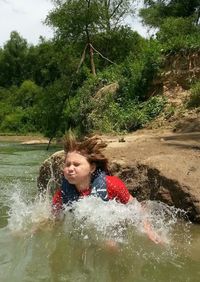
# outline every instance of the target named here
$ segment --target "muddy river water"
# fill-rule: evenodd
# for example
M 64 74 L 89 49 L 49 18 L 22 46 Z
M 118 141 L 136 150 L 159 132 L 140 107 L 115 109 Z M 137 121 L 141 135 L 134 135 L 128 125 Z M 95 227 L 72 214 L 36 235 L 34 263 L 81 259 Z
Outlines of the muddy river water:
M 123 205 L 113 201 L 104 203 L 101 199 L 87 197 L 74 204 L 71 210 L 65 209 L 60 219 L 55 221 L 51 207 L 51 194 L 44 197 L 38 196 L 36 182 L 40 164 L 50 155 L 59 149 L 54 147 L 47 152 L 44 145 L 23 145 L 16 143 L 0 142 L 0 282 L 61 282 L 66 281 L 73 282 L 77 281 L 98 282 L 137 282 L 168 281 L 182 282 L 187 281 L 196 282 L 200 281 L 200 226 L 186 222 L 180 218 L 183 213 L 158 202 L 147 202 L 148 217 L 155 229 L 165 241 L 165 245 L 157 245 L 150 241 L 145 234 L 142 225 L 142 216 L 137 204 Z M 108 242 L 114 242 L 112 247 Z

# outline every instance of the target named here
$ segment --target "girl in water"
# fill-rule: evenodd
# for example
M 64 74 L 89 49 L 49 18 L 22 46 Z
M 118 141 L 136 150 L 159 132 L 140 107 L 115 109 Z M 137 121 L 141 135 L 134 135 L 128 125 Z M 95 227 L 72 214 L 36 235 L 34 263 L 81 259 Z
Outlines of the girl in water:
M 91 195 L 99 197 L 104 201 L 115 200 L 120 203 L 127 204 L 137 200 L 131 195 L 123 182 L 118 177 L 110 175 L 108 167 L 108 160 L 105 156 L 102 151 L 107 145 L 102 140 L 102 139 L 96 136 L 90 138 L 86 138 L 82 142 L 78 142 L 72 134 L 66 136 L 64 144 L 65 158 L 65 163 L 63 172 L 64 174 L 62 185 L 55 193 L 53 197 L 53 205 L 56 211 L 61 209 L 63 204 L 68 205 L 77 200 L 83 197 Z M 159 237 L 152 229 L 150 224 L 144 219 L 144 228 L 149 238 L 156 243 L 161 243 L 161 239 Z

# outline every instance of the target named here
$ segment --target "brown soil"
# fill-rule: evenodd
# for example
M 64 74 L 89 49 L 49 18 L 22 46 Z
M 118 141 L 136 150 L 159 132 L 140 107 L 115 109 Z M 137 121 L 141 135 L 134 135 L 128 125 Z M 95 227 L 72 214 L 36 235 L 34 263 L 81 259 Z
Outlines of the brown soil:
M 119 161 L 119 160 L 123 163 L 128 163 L 143 162 L 147 163 L 153 162 L 157 167 L 161 162 L 165 161 L 166 165 L 166 168 L 169 172 L 168 162 L 174 158 L 174 163 L 170 163 L 170 170 L 173 176 L 173 172 L 177 177 L 177 173 L 180 169 L 183 173 L 184 165 L 186 161 L 187 167 L 196 166 L 198 167 L 200 163 L 200 132 L 184 133 L 175 133 L 170 130 L 145 130 L 140 130 L 135 133 L 123 136 L 104 136 L 105 140 L 108 142 L 108 146 L 106 152 L 109 158 L 113 161 Z M 192 163 L 188 163 L 189 160 L 193 162 Z M 188 168 L 190 172 L 191 169 Z
M 160 200 L 170 205 L 174 205 L 179 208 L 185 209 L 188 213 L 190 219 L 195 222 L 200 222 L 200 189 L 199 185 L 200 181 L 200 132 L 182 133 L 177 134 L 169 130 L 162 130 L 142 130 L 132 134 L 127 135 L 123 137 L 105 137 L 109 144 L 106 150 L 106 154 L 114 164 L 117 164 L 117 168 L 114 167 L 114 171 L 125 181 L 129 189 L 133 191 L 133 195 L 137 196 L 139 200 L 152 199 Z

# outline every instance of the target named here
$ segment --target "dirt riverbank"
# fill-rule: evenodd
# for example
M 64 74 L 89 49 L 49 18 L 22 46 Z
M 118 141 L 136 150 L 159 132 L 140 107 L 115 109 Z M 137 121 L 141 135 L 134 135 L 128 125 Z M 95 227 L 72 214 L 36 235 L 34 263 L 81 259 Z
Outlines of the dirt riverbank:
M 192 221 L 200 223 L 200 189 L 199 185 L 200 181 L 200 132 L 180 133 L 175 133 L 168 129 L 164 129 L 150 130 L 144 129 L 131 134 L 120 136 L 101 135 L 108 144 L 105 152 L 111 162 L 111 168 L 113 173 L 123 179 L 131 193 L 140 200 L 150 199 L 153 200 L 158 200 L 185 210 Z M 42 189 L 46 187 L 50 173 L 49 163 L 52 163 L 55 176 L 59 178 L 61 174 L 61 169 L 63 160 L 62 151 L 61 154 L 57 153 L 51 157 L 48 161 L 42 164 L 39 177 L 39 185 Z

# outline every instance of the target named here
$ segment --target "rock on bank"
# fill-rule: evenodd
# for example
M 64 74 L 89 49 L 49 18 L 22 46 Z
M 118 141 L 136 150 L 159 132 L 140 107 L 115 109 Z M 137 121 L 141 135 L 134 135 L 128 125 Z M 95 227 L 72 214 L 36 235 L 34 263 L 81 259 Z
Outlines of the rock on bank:
M 200 223 L 200 144 L 200 132 L 193 133 L 175 134 L 169 131 L 157 131 L 144 130 L 128 135 L 121 138 L 109 136 L 102 137 L 107 141 L 108 145 L 105 152 L 109 159 L 112 173 L 119 176 L 126 184 L 131 193 L 140 201 L 149 199 L 161 201 L 169 205 L 173 205 L 178 208 L 184 209 L 187 213 L 189 219 L 194 222 Z M 61 151 L 54 154 L 41 165 L 38 180 L 38 186 L 40 190 L 45 190 L 48 182 L 53 173 L 58 184 L 61 183 L 62 175 L 62 170 L 64 162 L 64 152 Z M 118 142 L 122 140 L 126 142 Z

